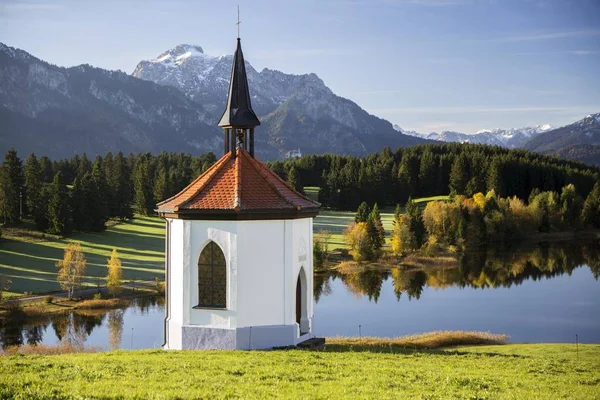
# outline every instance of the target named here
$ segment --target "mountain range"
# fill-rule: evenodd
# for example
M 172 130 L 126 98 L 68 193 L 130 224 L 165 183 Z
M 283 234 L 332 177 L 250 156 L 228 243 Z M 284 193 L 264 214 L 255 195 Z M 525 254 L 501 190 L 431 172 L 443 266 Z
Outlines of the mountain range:
M 547 124 L 530 127 L 506 129 L 486 129 L 478 131 L 474 134 L 470 134 L 452 131 L 448 131 L 425 133 L 420 133 L 413 131 L 408 131 L 404 130 L 397 125 L 393 125 L 395 129 L 405 134 L 417 137 L 446 142 L 467 143 L 493 145 L 510 148 L 520 148 L 533 138 L 550 131 L 554 128 Z
M 0 152 L 12 147 L 23 153 L 35 152 L 53 157 L 67 157 L 85 152 L 91 156 L 111 151 L 159 153 L 164 150 L 198 154 L 211 151 L 221 155 L 223 139 L 217 123 L 225 105 L 233 56 L 216 57 L 205 55 L 200 46 L 181 45 L 163 53 L 153 60 L 140 62 L 132 75 L 117 71 L 110 71 L 86 65 L 67 68 L 52 65 L 22 50 L 0 44 L 0 121 L 1 125 Z M 256 154 L 262 159 L 277 159 L 290 150 L 299 148 L 304 154 L 329 152 L 362 155 L 379 150 L 386 145 L 393 147 L 414 145 L 428 141 L 396 132 L 389 122 L 369 114 L 352 101 L 335 95 L 315 74 L 293 75 L 267 69 L 257 72 L 250 64 L 246 63 L 253 105 L 262 122 L 257 132 Z
M 217 127 L 227 96 L 232 60 L 232 55 L 215 57 L 205 54 L 200 46 L 180 45 L 162 53 L 155 58 L 139 62 L 132 75 L 119 71 L 109 71 L 85 64 L 69 68 L 52 65 L 24 51 L 0 43 L 0 153 L 14 146 L 23 156 L 30 152 L 57 158 L 67 157 L 84 152 L 91 156 L 111 151 L 159 153 L 163 150 L 196 154 L 212 151 L 221 155 L 223 140 L 221 130 Z M 259 72 L 246 60 L 246 66 L 253 107 L 261 119 L 256 138 L 256 153 L 264 160 L 280 159 L 287 151 L 299 149 L 302 154 L 331 153 L 361 155 L 381 150 L 385 145 L 394 148 L 439 141 L 483 144 L 526 149 L 600 165 L 600 114 L 594 114 L 572 124 L 554 129 L 548 125 L 511 129 L 482 130 L 475 134 L 447 131 L 423 134 L 406 130 L 368 113 L 352 101 L 335 95 L 316 74 L 293 75 L 266 68 Z
M 481 130 L 474 134 L 448 131 L 426 133 L 404 130 L 397 125 L 393 125 L 396 130 L 405 134 L 437 141 L 493 145 L 510 148 L 522 148 L 532 151 L 557 156 L 562 158 L 580 161 L 589 164 L 600 165 L 600 113 L 589 115 L 571 124 L 556 128 L 546 124 L 520 128 L 504 129 Z

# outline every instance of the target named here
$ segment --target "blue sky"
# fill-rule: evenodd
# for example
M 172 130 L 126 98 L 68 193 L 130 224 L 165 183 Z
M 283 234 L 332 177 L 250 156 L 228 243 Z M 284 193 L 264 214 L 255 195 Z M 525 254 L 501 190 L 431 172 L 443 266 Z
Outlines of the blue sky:
M 234 51 L 236 32 L 236 4 L 241 8 L 241 34 L 246 58 L 257 69 L 268 67 L 288 73 L 317 73 L 335 93 L 353 100 L 368 111 L 403 127 L 423 132 L 449 130 L 472 132 L 485 128 L 506 128 L 545 123 L 563 125 L 600 110 L 600 0 L 405 0 L 205 1 L 77 1 L 37 0 L 15 1 L 0 0 L 0 41 L 25 50 L 42 59 L 61 66 L 70 66 L 86 63 L 99 67 L 132 72 L 139 60 L 152 58 L 180 43 L 199 44 L 208 54 L 219 55 Z

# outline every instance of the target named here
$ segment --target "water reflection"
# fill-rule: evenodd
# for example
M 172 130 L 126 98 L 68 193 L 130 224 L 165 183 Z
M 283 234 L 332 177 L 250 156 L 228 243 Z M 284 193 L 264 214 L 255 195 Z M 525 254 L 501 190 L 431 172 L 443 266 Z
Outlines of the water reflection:
M 506 249 L 489 248 L 463 255 L 456 266 L 408 270 L 394 267 L 373 269 L 355 268 L 315 274 L 314 280 L 315 316 L 315 334 L 324 336 L 358 335 L 358 325 L 362 324 L 363 334 L 378 336 L 394 336 L 436 330 L 454 329 L 491 331 L 510 334 L 514 341 L 569 341 L 576 334 L 590 342 L 600 342 L 600 321 L 596 316 L 600 301 L 600 241 L 576 242 L 570 241 Z M 28 317 L 18 309 L 11 310 L 7 323 L 0 322 L 0 345 L 4 348 L 10 346 L 66 343 L 77 348 L 92 346 L 106 349 L 159 347 L 163 340 L 164 297 L 145 297 L 134 300 L 129 307 L 107 311 L 90 310 Z
M 125 315 L 129 314 L 129 319 L 150 315 L 154 315 L 158 331 L 162 325 L 161 317 L 164 306 L 164 297 L 144 297 L 133 300 L 127 307 L 108 311 L 104 310 L 80 310 L 54 314 L 41 314 L 34 317 L 25 315 L 20 308 L 11 308 L 5 322 L 0 323 L 0 344 L 4 348 L 26 344 L 33 345 L 42 343 L 51 344 L 58 342 L 69 345 L 75 348 L 83 348 L 90 345 L 98 346 L 97 342 L 89 343 L 89 338 L 100 328 L 106 327 L 108 339 L 107 342 L 101 338 L 99 347 L 107 347 L 111 349 L 122 348 Z M 156 340 L 153 336 L 153 344 L 156 345 Z M 147 344 L 143 340 L 141 344 Z
M 362 268 L 353 268 L 346 272 L 343 268 L 329 272 L 316 274 L 314 282 L 314 296 L 316 303 L 324 296 L 332 295 L 331 282 L 340 279 L 348 291 L 358 298 L 365 296 L 370 301 L 377 303 L 380 297 L 383 283 L 391 278 L 394 293 L 398 302 L 403 296 L 409 299 L 420 299 L 425 287 L 442 289 L 451 287 L 489 288 L 509 288 L 515 285 L 519 285 L 528 280 L 550 279 L 564 274 L 571 275 L 574 269 L 581 267 L 589 268 L 596 281 L 600 276 L 600 245 L 597 241 L 581 242 L 570 242 L 544 243 L 534 246 L 507 249 L 489 248 L 464 254 L 458 259 L 458 266 L 408 270 L 390 266 L 390 270 Z

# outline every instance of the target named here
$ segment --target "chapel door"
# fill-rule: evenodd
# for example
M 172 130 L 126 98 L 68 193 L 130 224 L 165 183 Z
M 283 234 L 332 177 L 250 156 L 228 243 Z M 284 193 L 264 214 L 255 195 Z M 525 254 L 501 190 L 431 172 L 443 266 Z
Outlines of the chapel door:
M 302 286 L 300 277 L 299 276 L 297 280 L 296 295 L 296 321 L 300 326 L 302 311 Z

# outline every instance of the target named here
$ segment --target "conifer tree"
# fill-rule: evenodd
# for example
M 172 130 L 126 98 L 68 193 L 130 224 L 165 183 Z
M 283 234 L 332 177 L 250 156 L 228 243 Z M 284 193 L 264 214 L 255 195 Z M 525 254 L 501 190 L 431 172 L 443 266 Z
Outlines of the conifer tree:
M 600 228 L 600 184 L 598 181 L 594 186 L 592 190 L 588 195 L 584 203 L 583 208 L 581 215 L 582 223 L 586 226 L 591 226 L 595 228 Z
M 92 209 L 94 213 L 92 222 L 93 228 L 92 230 L 96 231 L 105 230 L 105 222 L 109 220 L 108 198 L 108 187 L 106 179 L 106 173 L 103 160 L 99 155 L 93 163 L 91 176 L 93 184 L 90 183 L 90 196 L 94 196 L 90 200 L 94 201 Z
M 358 223 L 363 222 L 367 222 L 370 212 L 370 208 L 367 203 L 363 201 L 360 205 L 355 216 L 355 222 Z
M 87 263 L 84 255 L 78 242 L 72 242 L 67 245 L 64 251 L 63 259 L 56 264 L 59 270 L 57 279 L 62 289 L 67 291 L 69 299 L 72 299 L 75 290 L 80 289 L 84 277 Z
M 158 203 L 168 198 L 169 197 L 168 180 L 168 171 L 166 165 L 163 162 L 156 170 L 156 174 L 154 187 L 153 194 L 154 199 L 154 203 Z
M 132 199 L 130 181 L 130 172 L 127 161 L 124 157 L 122 152 L 118 152 L 113 163 L 109 184 L 110 189 L 113 193 L 113 205 L 114 209 L 110 214 L 123 220 L 133 218 L 132 209 L 130 205 Z
M 71 219 L 69 203 L 69 198 L 66 185 L 63 181 L 62 174 L 59 170 L 55 176 L 49 190 L 48 212 L 48 222 L 49 226 L 48 231 L 53 234 L 64 235 L 70 233 L 71 227 Z
M 434 192 L 436 188 L 435 189 L 436 171 L 435 164 L 433 154 L 429 148 L 427 148 L 422 154 L 420 162 L 419 177 L 420 194 L 424 196 L 431 194 L 439 194 Z
M 33 219 L 37 229 L 43 230 L 46 229 L 48 224 L 46 215 L 47 205 L 48 207 L 46 194 L 45 185 L 42 176 L 42 166 L 33 152 L 28 158 L 25 165 L 25 188 L 27 209 L 28 213 Z
M 293 165 L 288 172 L 287 177 L 287 181 L 288 185 L 295 189 L 296 191 L 300 193 L 304 193 L 303 185 L 302 184 L 299 180 L 298 173 L 295 167 Z
M 14 148 L 7 152 L 2 167 L 4 171 L 1 178 L 0 185 L 0 194 L 2 198 L 0 202 L 0 213 L 3 215 L 5 222 L 18 222 L 20 218 L 21 197 L 25 193 L 22 193 L 24 182 L 22 163 L 17 154 Z
M 374 245 L 374 249 L 378 251 L 382 248 L 385 243 L 385 230 L 384 230 L 378 205 L 376 202 L 374 206 L 369 215 L 369 219 L 372 220 L 373 224 L 375 228 L 374 236 L 372 238 Z
M 409 197 L 405 207 L 406 213 L 408 217 L 410 226 L 410 231 L 414 237 L 416 247 L 419 248 L 422 246 L 425 241 L 425 235 L 426 231 L 424 223 L 422 217 L 422 211 L 413 200 Z
M 134 201 L 135 211 L 143 215 L 147 215 L 152 212 L 154 204 L 153 205 L 152 186 L 150 180 L 148 160 L 144 155 L 137 160 L 133 176 L 134 188 Z
M 86 231 L 90 229 L 87 222 L 89 219 L 89 213 L 86 194 L 82 182 L 83 176 L 82 179 L 76 177 L 73 183 L 71 194 L 71 212 L 74 229 L 80 231 Z
M 469 168 L 468 161 L 465 155 L 462 153 L 457 157 L 456 157 L 452 165 L 450 173 L 450 190 L 457 194 L 464 194 L 466 189 L 467 184 L 469 180 Z
M 122 271 L 121 262 L 116 249 L 112 249 L 111 257 L 108 260 L 108 273 L 106 278 L 108 290 L 113 296 L 120 294 L 123 288 L 122 285 Z
M 0 166 L 0 215 L 4 224 L 15 220 L 16 218 L 14 203 L 16 198 L 14 188 L 10 180 L 10 176 L 8 170 L 5 166 Z

